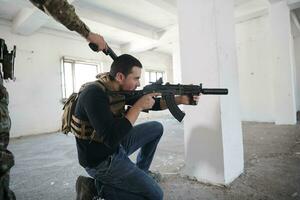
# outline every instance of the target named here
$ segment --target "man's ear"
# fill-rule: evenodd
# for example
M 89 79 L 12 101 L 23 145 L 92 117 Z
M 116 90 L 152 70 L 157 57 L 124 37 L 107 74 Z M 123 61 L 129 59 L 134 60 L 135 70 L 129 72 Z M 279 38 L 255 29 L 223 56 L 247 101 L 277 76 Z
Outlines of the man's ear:
M 115 77 L 116 80 L 120 83 L 122 83 L 126 78 L 124 74 L 120 72 L 118 72 Z

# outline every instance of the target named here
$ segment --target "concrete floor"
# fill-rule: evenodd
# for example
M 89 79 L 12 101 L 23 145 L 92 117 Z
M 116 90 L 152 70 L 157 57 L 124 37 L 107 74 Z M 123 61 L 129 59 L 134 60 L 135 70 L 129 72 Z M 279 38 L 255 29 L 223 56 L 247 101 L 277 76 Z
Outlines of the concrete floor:
M 200 183 L 181 176 L 181 171 L 184 166 L 183 125 L 174 120 L 169 114 L 164 113 L 162 114 L 154 114 L 155 118 L 164 124 L 165 132 L 152 166 L 152 170 L 158 170 L 163 174 L 164 178 L 161 184 L 164 190 L 166 200 L 190 200 L 194 199 L 209 200 L 233 199 L 242 200 L 246 199 L 265 200 L 269 199 L 276 200 L 300 199 L 300 124 L 292 126 L 279 126 L 269 123 L 251 123 L 247 122 L 243 123 L 243 129 L 245 160 L 245 172 L 229 186 L 225 187 L 218 187 Z M 73 136 L 68 136 L 58 133 L 11 139 L 9 149 L 15 154 L 16 165 L 12 168 L 11 175 L 11 188 L 15 193 L 18 200 L 64 200 L 75 199 L 75 181 L 78 175 L 86 175 L 85 171 L 80 167 L 77 161 L 77 153 Z M 140 121 L 147 120 L 148 115 L 144 115 Z

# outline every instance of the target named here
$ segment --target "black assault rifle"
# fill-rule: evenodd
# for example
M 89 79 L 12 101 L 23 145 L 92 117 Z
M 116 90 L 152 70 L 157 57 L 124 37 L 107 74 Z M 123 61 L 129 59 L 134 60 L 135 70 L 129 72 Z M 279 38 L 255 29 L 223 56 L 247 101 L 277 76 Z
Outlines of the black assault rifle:
M 200 94 L 207 95 L 228 95 L 228 89 L 222 88 L 202 88 L 202 84 L 198 85 L 193 85 L 173 84 L 167 83 L 163 85 L 162 77 L 157 82 L 147 85 L 141 90 L 127 91 L 108 92 L 111 94 L 124 95 L 127 100 L 133 99 L 137 99 L 147 94 L 154 93 L 160 93 L 165 101 L 168 108 L 172 115 L 173 115 L 180 123 L 186 114 L 180 110 L 175 101 L 175 95 L 185 95 L 189 96 L 191 106 L 197 103 L 193 100 L 193 96 L 196 96 Z M 109 55 L 114 61 L 117 57 L 117 56 L 109 46 L 106 50 L 103 50 L 104 54 Z M 98 45 L 91 43 L 89 45 L 93 51 L 98 51 Z
M 180 123 L 186 114 L 180 110 L 175 101 L 175 95 L 187 95 L 190 100 L 190 105 L 196 105 L 197 102 L 193 101 L 193 96 L 197 96 L 201 94 L 206 95 L 228 95 L 228 89 L 222 88 L 202 88 L 202 84 L 198 85 L 193 85 L 173 84 L 167 83 L 163 85 L 162 78 L 160 78 L 157 82 L 147 85 L 141 90 L 128 91 L 124 91 L 108 92 L 111 94 L 124 95 L 126 100 L 134 99 L 138 99 L 143 96 L 147 94 L 154 93 L 160 93 L 162 97 L 165 101 L 168 108 L 172 115 L 173 115 Z

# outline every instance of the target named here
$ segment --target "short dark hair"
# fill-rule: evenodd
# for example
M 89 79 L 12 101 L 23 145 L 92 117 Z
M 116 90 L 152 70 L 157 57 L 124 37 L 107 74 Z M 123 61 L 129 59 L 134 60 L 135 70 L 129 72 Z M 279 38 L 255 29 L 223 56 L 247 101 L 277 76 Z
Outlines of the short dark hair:
M 119 72 L 123 73 L 127 78 L 127 75 L 131 73 L 132 68 L 135 66 L 141 68 L 142 68 L 142 65 L 140 61 L 136 58 L 132 56 L 127 54 L 123 54 L 123 55 L 118 56 L 113 62 L 111 66 L 110 73 L 111 76 L 115 77 L 118 72 Z

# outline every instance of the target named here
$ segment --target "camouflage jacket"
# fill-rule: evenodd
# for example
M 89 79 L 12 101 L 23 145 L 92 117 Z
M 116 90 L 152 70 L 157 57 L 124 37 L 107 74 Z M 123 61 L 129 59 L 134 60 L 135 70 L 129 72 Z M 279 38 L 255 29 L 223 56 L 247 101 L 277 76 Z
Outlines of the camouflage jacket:
M 86 24 L 80 20 L 76 13 L 75 12 L 75 8 L 66 1 L 68 0 L 30 0 L 34 5 L 44 12 L 50 15 L 65 26 L 71 31 L 75 31 L 84 37 L 87 38 L 90 31 Z
M 7 148 L 9 141 L 9 132 L 11 127 L 11 123 L 9 115 L 8 107 L 9 99 L 8 94 L 3 84 L 0 84 L 0 175 L 1 179 L 2 177 L 14 164 L 14 159 L 13 155 L 9 150 L 8 152 Z M 1 193 L 0 195 L 0 200 L 1 198 Z M 0 183 L 1 185 L 1 181 L 0 179 Z

